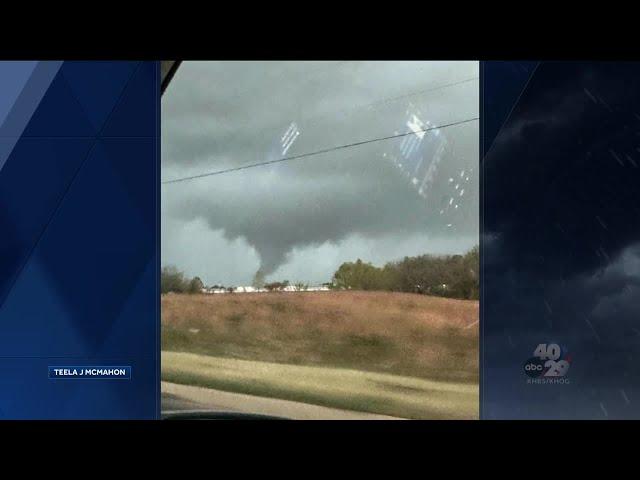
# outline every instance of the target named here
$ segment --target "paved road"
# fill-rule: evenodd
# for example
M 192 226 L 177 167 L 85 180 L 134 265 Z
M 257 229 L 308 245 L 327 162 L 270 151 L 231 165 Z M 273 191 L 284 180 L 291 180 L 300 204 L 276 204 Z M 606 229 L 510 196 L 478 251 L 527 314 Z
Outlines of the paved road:
M 207 410 L 248 413 L 283 417 L 292 419 L 315 420 L 396 420 L 398 418 L 387 416 L 337 409 L 298 402 L 233 393 L 199 387 L 162 382 L 162 412 L 181 410 Z

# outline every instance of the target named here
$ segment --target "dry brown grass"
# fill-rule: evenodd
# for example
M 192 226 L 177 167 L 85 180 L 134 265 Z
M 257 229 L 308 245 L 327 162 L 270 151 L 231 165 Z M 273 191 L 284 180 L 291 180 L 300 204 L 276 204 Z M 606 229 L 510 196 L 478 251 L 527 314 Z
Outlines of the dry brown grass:
M 388 415 L 394 417 L 416 419 L 477 419 L 479 412 L 479 396 L 477 383 L 449 382 L 349 369 L 294 365 L 223 358 L 189 353 L 164 351 L 162 355 L 162 372 L 163 380 L 174 383 L 245 394 L 271 399 L 281 399 L 354 411 Z M 288 405 L 276 403 L 270 414 L 282 417 L 292 418 Z M 232 408 L 252 413 L 257 413 L 255 404 L 238 399 Z M 212 402 L 217 405 L 217 391 Z
M 478 379 L 478 302 L 390 292 L 320 292 L 196 295 L 162 295 L 163 350 L 191 352 L 230 358 L 301 365 L 346 368 L 405 375 L 423 378 L 476 383 Z

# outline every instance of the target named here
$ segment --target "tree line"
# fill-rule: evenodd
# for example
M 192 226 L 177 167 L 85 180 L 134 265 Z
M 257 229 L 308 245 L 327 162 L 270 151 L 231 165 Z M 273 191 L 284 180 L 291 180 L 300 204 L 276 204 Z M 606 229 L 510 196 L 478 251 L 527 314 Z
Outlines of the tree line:
M 479 299 L 479 248 L 476 246 L 463 255 L 424 255 L 412 257 L 406 257 L 400 261 L 390 262 L 382 267 L 377 267 L 359 259 L 355 262 L 347 262 L 342 264 L 333 276 L 333 284 L 335 288 L 342 289 L 367 290 L 379 290 L 408 292 L 463 299 Z
M 162 268 L 161 273 L 161 293 L 175 292 L 176 293 L 200 293 L 204 287 L 202 280 L 198 277 L 189 278 L 185 277 L 184 273 L 180 271 L 174 266 L 167 266 Z
M 344 262 L 333 275 L 332 281 L 323 285 L 336 290 L 373 290 L 407 292 L 462 299 L 479 299 L 479 248 L 476 246 L 463 255 L 425 255 L 409 257 L 393 262 L 389 262 L 382 267 L 377 267 L 358 258 L 355 262 Z M 188 278 L 174 266 L 163 267 L 161 274 L 161 293 L 200 293 L 205 286 L 199 277 Z M 258 270 L 252 286 L 270 291 L 279 291 L 290 285 L 288 280 L 283 281 L 265 282 L 263 274 Z M 297 281 L 295 285 L 297 290 L 306 290 L 309 285 Z M 233 292 L 234 288 L 215 285 L 211 287 Z

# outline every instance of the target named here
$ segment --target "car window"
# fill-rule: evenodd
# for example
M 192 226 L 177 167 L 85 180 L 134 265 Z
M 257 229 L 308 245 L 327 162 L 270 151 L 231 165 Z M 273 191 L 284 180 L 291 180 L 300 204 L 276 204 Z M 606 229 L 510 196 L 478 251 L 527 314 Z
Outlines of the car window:
M 478 418 L 479 62 L 335 62 L 182 62 L 162 103 L 162 382 L 164 411 L 234 412 L 292 418 L 334 419 L 414 418 Z

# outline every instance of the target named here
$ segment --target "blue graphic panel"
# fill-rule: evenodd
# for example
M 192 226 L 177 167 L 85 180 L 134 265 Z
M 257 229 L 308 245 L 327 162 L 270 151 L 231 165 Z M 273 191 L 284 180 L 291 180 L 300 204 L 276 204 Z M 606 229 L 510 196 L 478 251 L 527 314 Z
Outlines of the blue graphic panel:
M 0 64 L 0 71 L 17 71 L 10 89 L 0 91 L 0 112 L 6 119 L 0 126 L 0 184 L 0 407 L 0 418 L 51 419 L 151 419 L 159 417 L 158 340 L 159 317 L 158 296 L 157 210 L 159 83 L 157 63 L 153 62 L 19 62 Z M 128 366 L 128 378 L 93 378 L 87 383 L 49 376 L 50 367 L 83 366 L 89 373 L 94 368 Z
M 483 137 L 482 141 L 484 154 L 488 151 L 501 128 L 507 120 L 511 112 L 525 88 L 538 63 L 533 61 L 493 61 L 484 63 L 483 74 L 484 94 L 482 98 L 483 120 Z
M 483 160 L 482 304 L 482 419 L 640 419 L 640 371 L 637 364 L 640 353 L 640 154 L 637 140 L 640 123 L 640 62 L 543 62 L 538 65 L 515 104 L 507 109 L 511 112 Z M 517 90 L 524 82 L 505 74 L 505 65 L 485 62 L 483 119 L 489 106 L 502 103 L 504 89 Z

